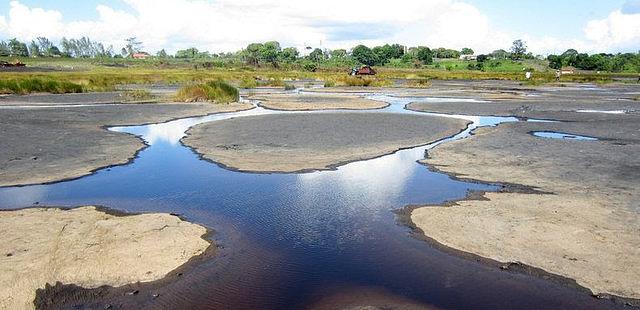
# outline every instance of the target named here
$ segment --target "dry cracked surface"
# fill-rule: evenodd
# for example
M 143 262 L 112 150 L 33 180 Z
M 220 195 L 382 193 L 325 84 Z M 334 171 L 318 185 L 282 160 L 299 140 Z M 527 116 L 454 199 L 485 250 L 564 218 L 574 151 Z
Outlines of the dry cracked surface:
M 241 110 L 251 108 L 250 104 L 241 104 L 217 105 L 205 104 L 139 104 L 93 105 L 77 107 L 16 108 L 6 109 L 0 105 L 0 150 L 0 186 L 13 186 L 51 182 L 80 177 L 91 173 L 100 168 L 127 163 L 145 146 L 142 140 L 132 135 L 108 131 L 105 126 L 162 122 L 178 118 Z M 48 101 L 65 102 L 65 97 L 59 98 L 49 94 Z M 27 96 L 22 99 L 24 105 L 31 105 Z
M 295 172 L 328 169 L 349 162 L 373 158 L 394 152 L 400 149 L 421 145 L 453 135 L 466 127 L 467 121 L 426 116 L 406 115 L 386 113 L 320 113 L 318 114 L 288 114 L 245 117 L 198 125 L 188 131 L 188 136 L 182 140 L 184 144 L 190 147 L 207 159 L 241 171 L 264 172 Z
M 117 287 L 130 283 L 155 281 L 162 278 L 173 270 L 188 262 L 191 258 L 200 255 L 210 246 L 210 242 L 202 238 L 208 232 L 204 227 L 184 221 L 173 215 L 159 213 L 118 216 L 106 213 L 93 207 L 83 207 L 67 210 L 52 208 L 32 208 L 10 211 L 0 211 L 0 264 L 0 309 L 33 309 L 37 289 L 43 289 L 47 283 L 75 284 L 89 289 L 105 285 Z

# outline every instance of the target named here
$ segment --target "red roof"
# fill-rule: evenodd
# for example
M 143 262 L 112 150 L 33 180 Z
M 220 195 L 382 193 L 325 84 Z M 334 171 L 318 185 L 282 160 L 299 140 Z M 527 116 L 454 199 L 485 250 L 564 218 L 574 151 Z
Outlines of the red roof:
M 132 54 L 132 58 L 146 58 L 150 56 L 148 53 L 142 52 L 140 53 L 136 53 Z

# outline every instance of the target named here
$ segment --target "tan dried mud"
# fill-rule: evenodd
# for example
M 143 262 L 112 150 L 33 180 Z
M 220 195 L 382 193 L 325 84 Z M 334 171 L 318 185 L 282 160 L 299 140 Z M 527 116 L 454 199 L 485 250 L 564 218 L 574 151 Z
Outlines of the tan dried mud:
M 0 305 L 0 309 L 32 309 L 37 289 L 44 288 L 47 283 L 53 284 L 57 282 L 91 288 L 107 285 L 116 287 L 130 283 L 155 281 L 162 278 L 194 257 L 201 254 L 210 246 L 210 242 L 202 238 L 208 232 L 204 227 L 184 221 L 173 215 L 159 213 L 118 216 L 106 213 L 93 207 L 82 207 L 68 210 L 53 208 L 32 208 L 10 211 L 0 211 Z

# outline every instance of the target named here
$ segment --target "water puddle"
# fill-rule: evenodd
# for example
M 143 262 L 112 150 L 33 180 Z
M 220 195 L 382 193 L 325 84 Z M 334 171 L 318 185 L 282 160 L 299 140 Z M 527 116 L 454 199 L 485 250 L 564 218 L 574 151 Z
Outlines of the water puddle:
M 538 309 L 542 307 L 559 308 L 590 308 L 604 305 L 582 292 L 532 276 L 507 272 L 436 249 L 426 242 L 409 237 L 409 228 L 397 224 L 394 211 L 408 205 L 435 204 L 463 198 L 471 191 L 496 191 L 498 186 L 458 181 L 444 174 L 431 171 L 417 161 L 423 159 L 427 150 L 439 144 L 468 137 L 476 128 L 521 121 L 512 117 L 487 117 L 416 112 L 404 109 L 406 103 L 434 98 L 404 98 L 382 95 L 370 95 L 372 99 L 388 102 L 390 107 L 360 113 L 398 113 L 457 118 L 471 122 L 467 128 L 455 136 L 427 145 L 399 151 L 393 154 L 340 166 L 335 170 L 296 174 L 262 174 L 231 171 L 202 160 L 193 151 L 178 143 L 188 128 L 197 124 L 239 117 L 285 113 L 327 113 L 327 111 L 297 112 L 273 111 L 257 107 L 247 111 L 181 119 L 164 123 L 139 126 L 114 127 L 110 130 L 138 135 L 149 144 L 131 164 L 104 169 L 83 178 L 53 184 L 0 188 L 0 209 L 19 208 L 35 204 L 59 206 L 102 205 L 132 212 L 175 212 L 190 220 L 216 229 L 214 237 L 219 247 L 216 258 L 199 264 L 197 269 L 159 289 L 167 308 L 216 307 L 278 309 L 304 305 L 318 292 L 328 287 L 352 285 L 383 288 L 395 294 L 443 308 L 469 308 L 486 309 L 505 308 Z
M 580 109 L 582 110 L 578 110 L 575 112 L 582 113 L 594 113 L 613 114 L 625 114 L 629 112 L 625 110 L 603 110 L 585 109 Z
M 592 137 L 577 135 L 566 133 L 557 132 L 545 131 L 539 131 L 535 132 L 530 133 L 537 137 L 568 140 L 573 140 L 594 141 L 598 141 L 599 139 Z

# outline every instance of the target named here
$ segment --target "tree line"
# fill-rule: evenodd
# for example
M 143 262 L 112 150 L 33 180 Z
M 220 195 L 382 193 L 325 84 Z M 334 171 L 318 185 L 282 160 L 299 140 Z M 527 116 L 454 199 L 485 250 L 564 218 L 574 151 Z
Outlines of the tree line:
M 574 49 L 570 49 L 559 55 L 549 55 L 547 58 L 550 67 L 554 69 L 560 69 L 563 67 L 571 66 L 583 70 L 591 70 L 612 72 L 633 71 L 640 72 L 640 53 L 622 53 L 614 54 L 600 53 L 594 54 L 580 53 Z
M 308 54 L 304 57 L 296 47 L 282 47 L 276 40 L 260 43 L 251 43 L 241 50 L 233 53 L 211 53 L 207 51 L 200 51 L 195 47 L 179 50 L 174 55 L 170 55 L 163 49 L 156 53 L 155 57 L 161 59 L 175 58 L 180 59 L 217 59 L 243 63 L 253 66 L 269 65 L 277 68 L 282 64 L 296 64 L 308 70 L 315 70 L 319 65 L 334 66 L 345 66 L 368 65 L 400 67 L 419 67 L 433 64 L 435 59 L 457 59 L 464 55 L 475 55 L 474 49 L 466 48 L 459 50 L 444 48 L 430 48 L 425 46 L 409 47 L 399 44 L 386 44 L 370 48 L 364 45 L 358 45 L 349 50 L 343 49 L 332 50 L 306 47 Z M 58 45 L 44 37 L 39 37 L 29 42 L 22 42 L 14 38 L 7 41 L 0 41 L 0 56 L 98 58 L 118 58 L 129 57 L 143 51 L 143 43 L 134 37 L 127 38 L 125 45 L 119 52 L 115 52 L 113 46 L 106 46 L 87 37 L 76 39 L 62 38 Z M 629 71 L 640 71 L 640 53 L 608 54 L 604 53 L 592 54 L 580 53 L 574 49 L 570 49 L 560 55 L 549 55 L 547 59 L 551 68 L 558 69 L 569 66 L 584 70 L 594 70 L 614 72 Z M 473 69 L 483 70 L 485 61 L 492 59 L 516 61 L 535 58 L 533 54 L 527 51 L 526 42 L 516 39 L 508 50 L 500 49 L 488 54 L 476 55 L 471 58 L 477 60 Z

